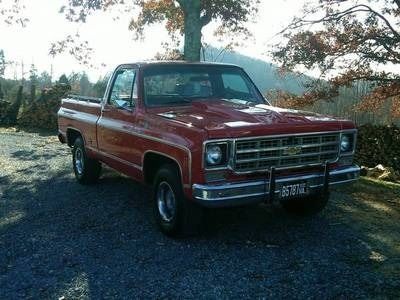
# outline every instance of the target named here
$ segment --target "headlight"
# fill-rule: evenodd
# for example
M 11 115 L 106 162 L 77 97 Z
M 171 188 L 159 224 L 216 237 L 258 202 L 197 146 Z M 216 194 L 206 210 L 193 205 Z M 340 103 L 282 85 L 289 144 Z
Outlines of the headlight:
M 206 157 L 208 165 L 217 165 L 221 162 L 222 158 L 222 151 L 219 145 L 212 145 L 208 147 L 207 148 Z
M 353 145 L 354 135 L 352 134 L 343 134 L 341 140 L 341 144 L 340 146 L 341 152 L 349 152 L 353 151 Z
M 205 153 L 205 157 L 206 167 L 215 167 L 226 166 L 228 161 L 228 144 L 226 143 L 211 143 L 206 146 Z
M 350 139 L 347 135 L 343 135 L 341 141 L 341 150 L 342 152 L 346 152 L 350 150 Z

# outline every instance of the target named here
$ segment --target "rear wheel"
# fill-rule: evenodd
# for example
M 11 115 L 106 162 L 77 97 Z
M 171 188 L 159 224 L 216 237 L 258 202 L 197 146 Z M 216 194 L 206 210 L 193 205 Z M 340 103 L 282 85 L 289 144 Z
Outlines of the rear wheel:
M 202 221 L 203 209 L 195 203 L 185 198 L 183 191 L 179 172 L 174 165 L 165 165 L 158 170 L 154 184 L 153 199 L 153 208 L 155 220 L 158 226 L 163 233 L 169 236 L 177 237 L 178 236 L 184 236 L 196 233 L 199 229 Z
M 304 198 L 296 199 L 292 199 L 282 200 L 281 203 L 284 209 L 288 212 L 296 215 L 305 216 L 310 215 L 314 215 L 318 213 L 324 209 L 328 202 L 329 198 L 329 194 L 322 193 L 314 195 Z
M 80 136 L 75 141 L 73 146 L 72 153 L 73 167 L 76 179 L 79 183 L 84 184 L 91 184 L 97 182 L 100 176 L 101 170 L 101 165 L 99 161 L 94 159 L 89 158 L 86 153 L 83 140 Z

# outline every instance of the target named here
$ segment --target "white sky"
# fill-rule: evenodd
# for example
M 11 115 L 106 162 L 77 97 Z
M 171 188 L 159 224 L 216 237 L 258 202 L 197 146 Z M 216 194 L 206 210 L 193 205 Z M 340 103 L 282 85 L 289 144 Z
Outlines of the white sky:
M 78 72 L 84 70 L 88 73 L 91 79 L 95 80 L 118 64 L 128 62 L 139 61 L 152 58 L 158 52 L 162 51 L 161 42 L 169 40 L 166 31 L 161 25 L 153 26 L 145 31 L 146 38 L 142 41 L 134 41 L 133 33 L 128 30 L 130 16 L 126 15 L 120 16 L 120 20 L 114 20 L 113 15 L 102 12 L 88 18 L 87 24 L 76 24 L 66 21 L 63 15 L 58 12 L 60 8 L 68 0 L 25 0 L 26 14 L 30 20 L 25 28 L 15 25 L 9 26 L 0 21 L 0 49 L 4 49 L 6 59 L 20 62 L 24 61 L 25 69 L 27 73 L 31 64 L 35 64 L 39 72 L 46 70 L 50 72 L 52 64 L 54 78 L 58 78 L 62 73 Z M 274 37 L 302 7 L 306 0 L 277 0 L 273 1 L 261 0 L 259 15 L 254 24 L 250 23 L 248 27 L 254 35 L 254 40 L 246 41 L 246 46 L 234 49 L 244 54 L 268 60 L 266 53 L 269 44 L 277 41 Z M 94 49 L 93 64 L 98 67 L 91 69 L 80 65 L 68 54 L 59 55 L 54 58 L 48 55 L 51 42 L 64 39 L 68 34 L 74 34 L 80 32 L 82 39 L 89 41 L 89 45 Z M 218 46 L 218 41 L 212 34 L 215 24 L 211 24 L 203 29 L 204 38 L 207 43 Z M 7 77 L 21 77 L 22 69 L 20 65 L 17 67 L 9 67 L 6 73 Z M 102 62 L 107 67 L 101 67 Z

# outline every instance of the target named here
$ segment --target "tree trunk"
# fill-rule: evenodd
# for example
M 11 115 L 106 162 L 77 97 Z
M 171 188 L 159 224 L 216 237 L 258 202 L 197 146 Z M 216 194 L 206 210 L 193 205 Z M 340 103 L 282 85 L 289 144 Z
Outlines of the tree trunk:
M 201 40 L 201 36 L 202 22 L 200 15 L 201 9 L 200 0 L 190 0 L 185 2 L 183 7 L 184 13 L 184 32 L 185 36 L 184 45 L 184 57 L 186 61 L 200 61 Z

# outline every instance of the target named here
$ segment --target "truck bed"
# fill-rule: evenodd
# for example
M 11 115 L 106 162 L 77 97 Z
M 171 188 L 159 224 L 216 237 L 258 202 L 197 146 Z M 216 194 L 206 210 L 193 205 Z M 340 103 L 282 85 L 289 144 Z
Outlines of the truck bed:
M 62 102 L 61 107 L 58 113 L 59 131 L 65 138 L 67 133 L 67 128 L 73 128 L 80 132 L 84 132 L 87 146 L 97 148 L 96 124 L 101 114 L 101 99 L 97 98 L 85 97 L 73 95 L 63 99 Z

